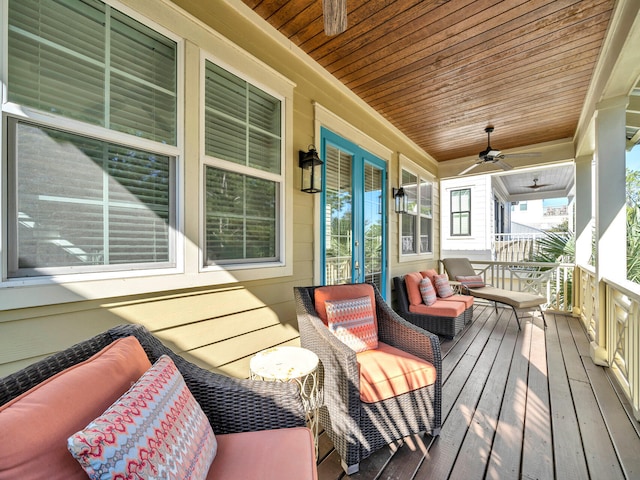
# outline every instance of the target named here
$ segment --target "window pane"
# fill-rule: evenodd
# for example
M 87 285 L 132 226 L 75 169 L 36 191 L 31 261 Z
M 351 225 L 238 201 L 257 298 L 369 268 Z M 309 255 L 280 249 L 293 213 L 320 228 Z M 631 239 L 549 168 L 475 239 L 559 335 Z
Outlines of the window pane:
M 431 182 L 425 181 L 420 181 L 420 215 L 432 217 L 432 186 Z
M 12 253 L 17 259 L 17 271 L 12 272 L 12 276 L 34 275 L 40 268 L 52 273 L 105 270 L 97 266 L 148 263 L 156 263 L 165 268 L 170 263 L 171 223 L 172 161 L 169 157 L 156 155 L 55 130 L 18 122 L 15 165 L 17 180 L 17 245 Z
M 175 43 L 138 22 L 96 0 L 14 0 L 9 3 L 9 24 L 8 97 L 10 101 L 59 115 L 172 145 L 176 145 L 176 65 L 177 49 Z M 111 24 L 109 31 L 104 27 Z
M 401 236 L 402 245 L 401 246 L 403 254 L 408 254 L 417 253 L 417 243 L 415 242 L 416 232 L 416 223 L 417 217 L 413 215 L 402 215 L 401 221 L 402 227 L 402 238 Z
M 281 101 L 262 91 L 211 62 L 207 62 L 205 78 L 205 154 L 220 159 L 272 173 L 280 174 L 281 170 L 282 147 L 281 126 Z
M 432 221 L 430 218 L 422 217 L 420 219 L 420 253 L 432 253 Z
M 463 189 L 465 190 L 460 190 L 460 206 L 459 210 L 462 211 L 469 211 L 470 209 L 470 189 Z
M 276 259 L 278 249 L 277 240 L 278 185 L 274 182 L 206 166 L 206 190 L 207 194 L 205 218 L 206 226 L 206 246 L 207 264 L 219 263 L 227 261 Z

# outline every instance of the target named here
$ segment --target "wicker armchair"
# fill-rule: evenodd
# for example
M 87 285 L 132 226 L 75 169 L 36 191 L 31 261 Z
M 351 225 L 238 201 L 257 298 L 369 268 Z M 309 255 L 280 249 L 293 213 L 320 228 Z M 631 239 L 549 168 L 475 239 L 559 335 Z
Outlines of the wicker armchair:
M 290 383 L 265 382 L 232 378 L 210 372 L 195 365 L 171 351 L 141 325 L 120 325 L 29 366 L 20 371 L 0 379 L 0 405 L 4 404 L 57 373 L 87 359 L 117 339 L 132 335 L 139 340 L 152 364 L 163 354 L 170 355 L 183 376 L 187 385 L 207 416 L 216 434 L 222 434 L 305 426 L 305 411 L 296 386 Z
M 398 439 L 414 433 L 425 432 L 434 436 L 440 434 L 442 389 L 441 380 L 442 370 L 440 344 L 437 336 L 405 321 L 390 308 L 374 287 L 379 340 L 431 363 L 436 369 L 436 381 L 431 385 L 374 403 L 362 402 L 360 396 L 360 379 L 356 353 L 335 337 L 323 322 L 315 309 L 314 294 L 317 287 L 294 287 L 298 322 L 302 346 L 315 352 L 320 359 L 324 393 L 324 403 L 319 412 L 319 420 L 335 447 L 342 460 L 342 465 L 348 475 L 358 471 L 360 461 L 370 455 L 376 450 Z

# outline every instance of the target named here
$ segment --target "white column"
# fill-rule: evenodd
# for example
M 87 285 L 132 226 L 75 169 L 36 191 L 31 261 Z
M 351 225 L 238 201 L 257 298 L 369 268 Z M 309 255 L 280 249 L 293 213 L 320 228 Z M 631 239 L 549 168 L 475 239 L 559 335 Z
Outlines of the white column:
M 592 192 L 592 163 L 593 157 L 589 155 L 577 157 L 575 162 L 576 194 L 576 199 L 575 203 L 576 207 L 575 223 L 576 245 L 576 263 L 580 265 L 588 265 L 592 250 L 592 246 L 593 226 L 592 221 L 594 213 L 592 209 L 592 203 L 593 199 Z
M 609 365 L 606 322 L 604 277 L 621 280 L 626 278 L 626 250 L 625 191 L 626 187 L 625 174 L 625 113 L 628 97 L 624 96 L 604 100 L 597 105 L 595 126 L 596 170 L 595 176 L 596 242 L 596 277 L 598 284 L 597 300 L 596 339 L 591 345 L 591 355 L 595 363 L 601 365 Z

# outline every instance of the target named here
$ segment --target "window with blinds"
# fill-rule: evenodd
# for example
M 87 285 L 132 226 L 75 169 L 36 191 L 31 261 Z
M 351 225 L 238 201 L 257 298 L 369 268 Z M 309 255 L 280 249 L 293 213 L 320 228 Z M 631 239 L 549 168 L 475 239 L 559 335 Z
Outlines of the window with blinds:
M 171 145 L 176 145 L 176 121 L 177 48 L 176 43 L 129 17 L 97 0 L 10 0 L 8 16 L 8 100 L 14 103 Z
M 177 124 L 177 43 L 98 0 L 10 0 L 8 5 L 7 78 L 7 101 L 25 109 L 23 117 L 13 109 L 7 122 L 9 181 L 8 277 L 19 277 L 164 268 L 175 267 L 176 183 L 176 163 L 175 152 Z M 45 126 L 29 111 L 50 113 Z M 99 130 L 100 138 L 91 137 Z
M 401 172 L 401 184 L 408 199 L 407 213 L 400 216 L 401 227 L 401 249 L 402 255 L 433 253 L 433 214 L 432 210 L 433 194 L 433 186 L 432 182 L 403 168 Z
M 205 65 L 205 211 L 205 265 L 254 262 L 270 262 L 279 260 L 280 254 L 279 234 L 281 195 L 284 179 L 282 175 L 282 101 L 213 63 L 206 60 Z

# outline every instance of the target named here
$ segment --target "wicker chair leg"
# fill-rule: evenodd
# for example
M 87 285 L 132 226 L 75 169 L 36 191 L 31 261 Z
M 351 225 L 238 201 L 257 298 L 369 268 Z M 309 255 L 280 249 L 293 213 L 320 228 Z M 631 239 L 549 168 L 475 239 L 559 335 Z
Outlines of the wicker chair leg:
M 352 465 L 348 465 L 343 461 L 345 460 L 341 460 L 341 465 L 343 469 L 347 475 L 352 475 L 358 472 L 359 470 L 359 463 Z

